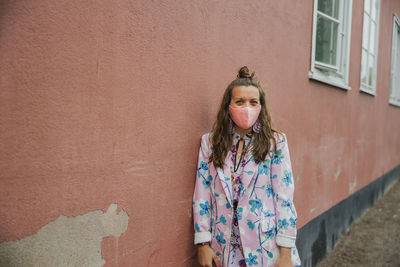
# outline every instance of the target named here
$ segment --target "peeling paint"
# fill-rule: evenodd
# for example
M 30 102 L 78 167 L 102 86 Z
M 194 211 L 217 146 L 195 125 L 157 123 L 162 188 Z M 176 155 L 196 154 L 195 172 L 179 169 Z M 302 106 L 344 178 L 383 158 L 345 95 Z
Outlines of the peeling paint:
M 341 172 L 341 166 L 339 163 L 338 168 L 335 173 L 334 176 L 334 181 L 337 181 L 339 176 Z
M 315 210 L 315 208 L 311 208 L 310 210 L 310 214 L 312 214 Z
M 134 166 L 130 168 L 125 171 L 130 172 L 138 171 L 146 169 L 146 167 L 142 166 Z
M 0 243 L 0 266 L 63 266 L 103 266 L 106 261 L 102 258 L 101 249 L 102 238 L 112 235 L 117 239 L 116 246 L 116 250 L 118 254 L 118 239 L 127 229 L 129 220 L 129 216 L 126 211 L 122 210 L 117 214 L 117 204 L 111 204 L 105 214 L 102 210 L 91 211 L 85 214 L 76 216 L 69 217 L 62 215 L 55 220 L 50 222 L 34 234 L 14 241 L 8 241 Z
M 349 192 L 350 194 L 354 193 L 354 189 L 356 188 L 357 182 L 357 176 L 355 176 L 353 180 L 353 182 L 349 183 Z
M 149 166 L 150 166 L 148 161 L 135 161 L 131 164 L 133 165 L 124 171 L 127 172 L 136 176 L 144 176 L 148 175 L 147 170 Z

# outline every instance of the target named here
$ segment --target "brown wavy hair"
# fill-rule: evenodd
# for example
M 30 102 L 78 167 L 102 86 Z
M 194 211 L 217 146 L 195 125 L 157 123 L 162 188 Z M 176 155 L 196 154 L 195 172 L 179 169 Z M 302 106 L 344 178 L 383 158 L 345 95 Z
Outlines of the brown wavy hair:
M 276 140 L 272 132 L 283 133 L 273 127 L 270 113 L 266 104 L 266 99 L 264 91 L 259 81 L 254 78 L 254 71 L 251 75 L 247 66 L 243 66 L 238 72 L 237 78 L 230 83 L 226 89 L 219 109 L 216 121 L 215 120 L 211 134 L 212 152 L 208 161 L 213 163 L 215 167 L 223 167 L 226 155 L 231 148 L 233 140 L 233 136 L 231 132 L 229 109 L 233 89 L 238 86 L 253 86 L 258 89 L 260 98 L 261 109 L 258 120 L 261 125 L 261 129 L 259 133 L 253 132 L 253 138 L 254 142 L 252 147 L 250 147 L 255 161 L 257 163 L 264 161 L 271 147 L 271 138 L 273 141 L 276 154 Z

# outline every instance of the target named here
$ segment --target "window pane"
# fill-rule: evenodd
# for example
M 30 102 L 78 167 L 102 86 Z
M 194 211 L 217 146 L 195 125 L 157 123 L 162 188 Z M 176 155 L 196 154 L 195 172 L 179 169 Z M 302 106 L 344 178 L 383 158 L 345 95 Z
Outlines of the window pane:
M 316 60 L 325 63 L 329 64 L 336 65 L 337 40 L 338 29 L 338 25 L 337 23 L 318 15 L 317 23 L 316 42 Z
M 361 82 L 365 84 L 367 83 L 367 70 L 366 72 L 367 66 L 367 55 L 368 55 L 364 49 L 362 49 L 362 56 L 361 73 Z
M 339 1 L 341 0 L 319 0 L 318 3 L 318 11 L 325 13 L 325 14 L 335 18 L 337 19 L 338 18 L 339 6 Z
M 363 29 L 363 47 L 367 49 L 368 49 L 368 45 L 369 33 L 368 35 L 369 29 L 369 18 L 364 12 Z
M 369 35 L 370 33 L 369 42 L 369 52 L 375 54 L 374 50 L 375 48 L 375 30 L 376 26 L 375 26 L 374 22 L 370 22 L 370 30 Z
M 370 13 L 370 4 L 371 6 L 370 0 L 364 0 L 364 9 L 369 15 Z
M 372 86 L 374 77 L 374 56 L 370 55 L 369 54 L 368 67 L 368 85 L 371 86 Z

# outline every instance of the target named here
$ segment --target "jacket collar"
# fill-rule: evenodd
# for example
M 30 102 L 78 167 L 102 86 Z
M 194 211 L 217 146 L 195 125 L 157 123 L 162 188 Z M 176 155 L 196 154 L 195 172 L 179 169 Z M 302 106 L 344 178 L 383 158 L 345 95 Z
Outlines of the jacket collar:
M 234 126 L 232 130 L 233 140 L 233 145 L 236 145 L 237 143 L 240 139 L 241 138 L 239 134 L 236 130 Z M 246 142 L 246 146 L 250 140 L 251 141 L 253 133 L 252 131 L 250 132 L 243 137 L 243 140 Z

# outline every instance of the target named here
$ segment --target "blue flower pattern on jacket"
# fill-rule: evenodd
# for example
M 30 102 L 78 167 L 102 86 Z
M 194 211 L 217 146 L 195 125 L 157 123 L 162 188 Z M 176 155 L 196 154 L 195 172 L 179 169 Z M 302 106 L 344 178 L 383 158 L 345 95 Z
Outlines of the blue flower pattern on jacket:
M 255 210 L 260 210 L 262 207 L 262 203 L 260 199 L 256 199 L 254 200 L 250 200 L 249 203 L 251 207 L 251 212 L 255 213 L 257 211 Z
M 278 222 L 279 228 L 282 228 L 287 229 L 289 225 L 286 219 L 280 220 L 279 218 Z
M 268 159 L 263 162 L 263 163 L 259 165 L 258 172 L 261 176 L 261 174 L 269 175 L 270 164 L 270 160 Z
M 267 240 L 270 239 L 272 240 L 275 235 L 274 231 L 267 231 L 266 234 L 266 238 Z
M 212 180 L 212 176 L 211 175 L 206 178 L 208 179 L 204 179 L 202 182 L 202 183 L 207 190 L 210 185 Z
M 200 168 L 204 170 L 208 170 L 208 167 L 206 162 L 202 161 L 200 164 Z
M 257 255 L 254 254 L 254 256 L 252 253 L 248 253 L 248 257 L 246 257 L 245 261 L 249 267 L 250 266 L 257 265 L 258 263 L 257 259 Z
M 272 187 L 270 183 L 269 184 L 268 182 L 267 187 L 265 190 L 266 190 L 266 195 L 267 193 L 268 198 L 275 195 L 274 194 Z
M 241 207 L 237 208 L 237 219 L 240 220 L 242 219 L 242 215 L 243 209 L 244 208 Z
M 224 215 L 221 215 L 220 218 L 220 222 L 225 225 L 226 225 L 226 219 Z
M 205 203 L 200 203 L 200 207 L 201 209 L 200 211 L 200 215 L 207 215 L 205 216 L 210 217 L 210 213 L 211 207 L 209 201 L 205 201 Z
M 254 230 L 255 226 L 255 225 L 252 221 L 248 219 L 247 222 L 248 227 L 252 230 Z
M 281 149 L 277 149 L 277 153 L 273 155 L 275 156 L 272 157 L 271 163 L 274 164 L 281 164 L 282 160 L 284 157 Z
M 222 231 L 220 234 L 216 236 L 216 239 L 219 244 L 225 244 L 226 242 L 225 238 L 224 240 L 224 235 Z
M 289 220 L 290 224 L 290 226 L 294 228 L 296 225 L 296 223 L 297 219 L 294 219 L 292 216 Z
M 286 170 L 285 170 L 284 174 L 285 174 L 283 178 L 282 179 L 282 180 L 285 184 L 287 187 L 291 184 L 292 184 L 292 173 L 291 173 Z

